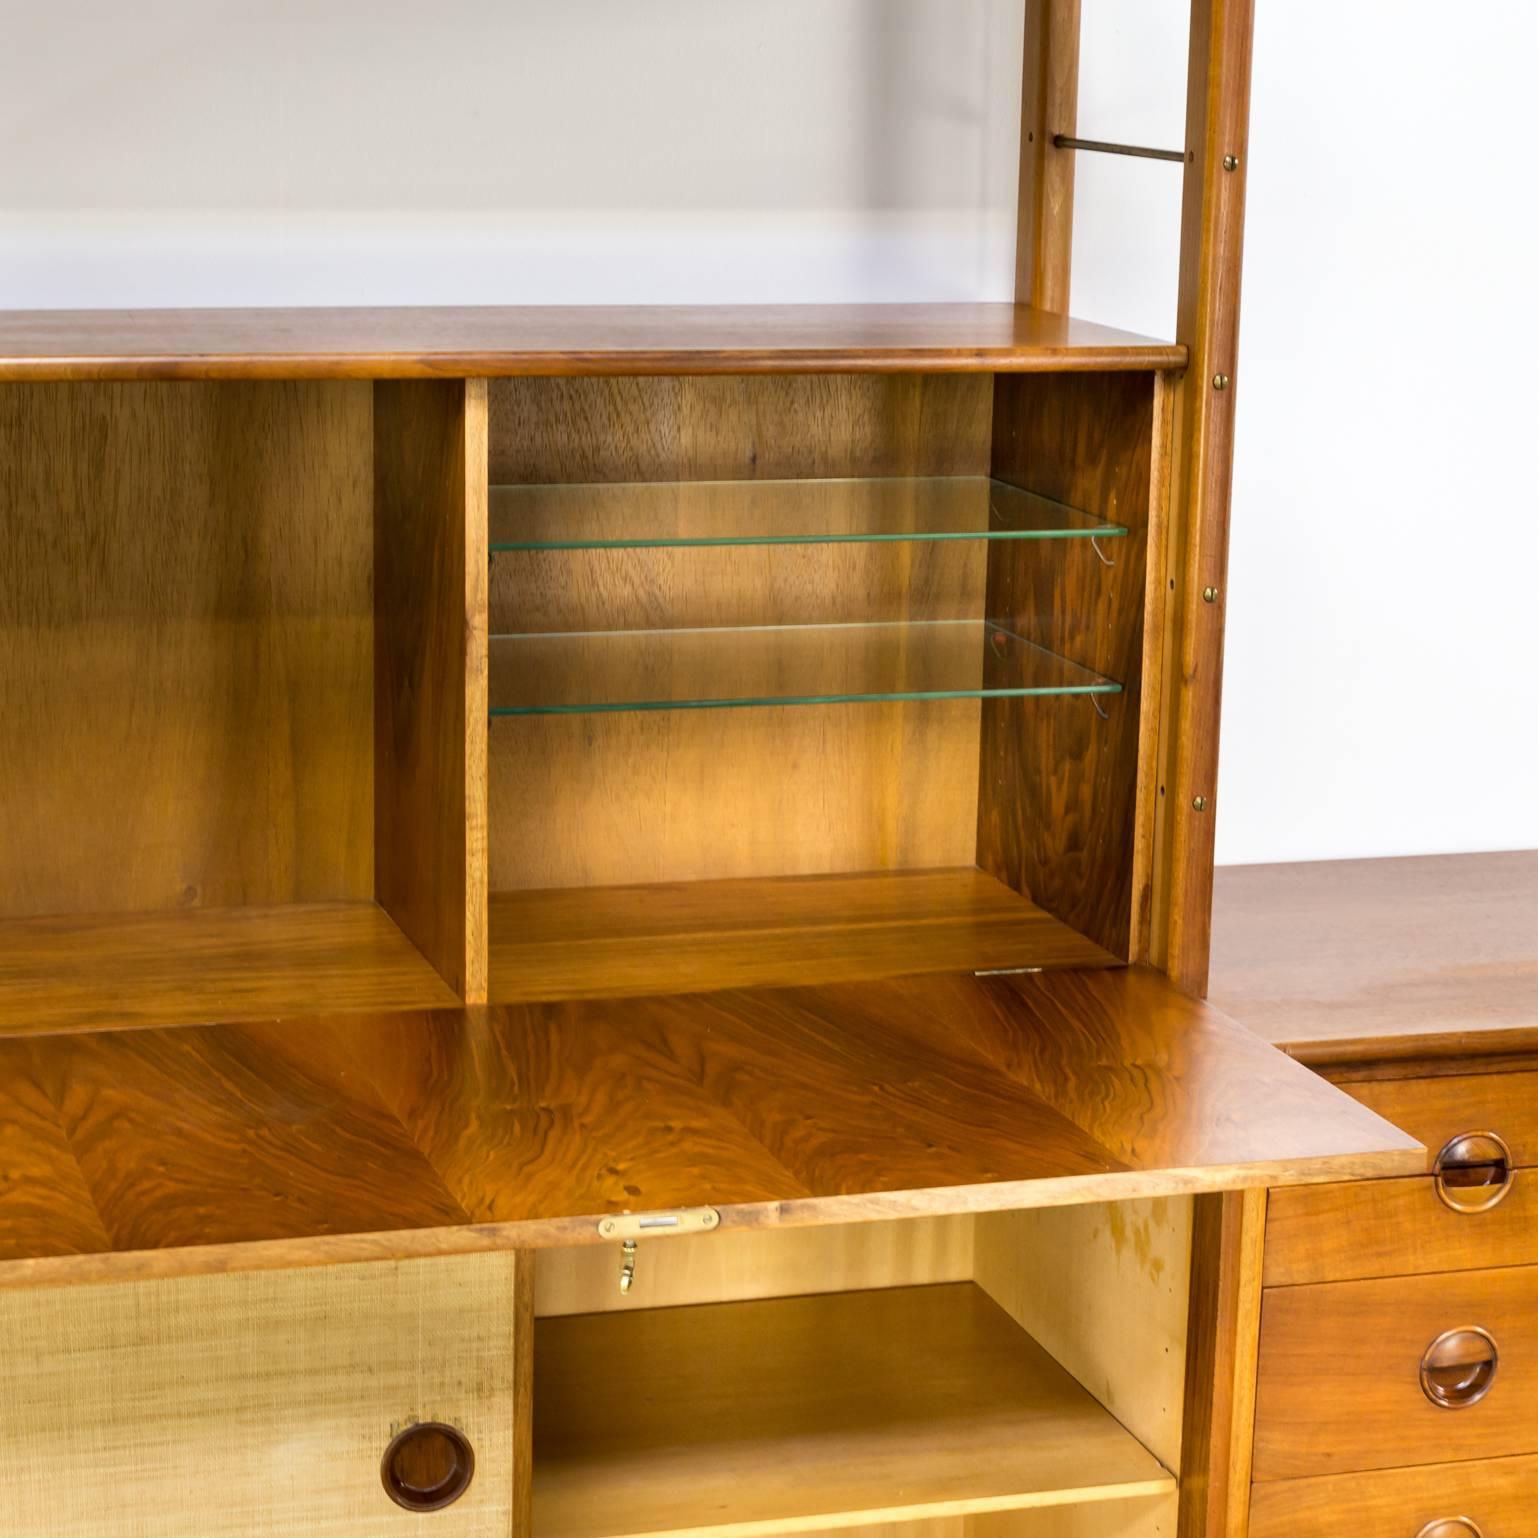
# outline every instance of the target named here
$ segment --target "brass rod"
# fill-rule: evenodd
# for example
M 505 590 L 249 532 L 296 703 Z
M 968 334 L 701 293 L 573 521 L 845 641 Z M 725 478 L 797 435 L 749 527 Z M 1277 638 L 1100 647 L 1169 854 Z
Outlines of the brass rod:
M 1052 141 L 1055 148 L 1082 150 L 1181 163 L 1185 163 L 1185 152 L 1136 146 L 1104 141 L 1089 140 L 1061 134 L 1055 134 Z

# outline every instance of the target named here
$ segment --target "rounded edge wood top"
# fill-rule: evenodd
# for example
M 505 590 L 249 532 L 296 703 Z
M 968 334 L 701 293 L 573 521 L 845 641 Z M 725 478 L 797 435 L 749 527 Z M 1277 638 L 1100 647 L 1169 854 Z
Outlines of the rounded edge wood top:
M 0 311 L 0 381 L 335 379 L 808 372 L 1069 371 L 1179 370 L 1187 363 L 1186 347 L 1010 303 L 720 306 L 579 306 Z
M 1538 850 L 1495 853 L 1232 867 L 1216 872 L 1210 999 L 1218 1008 L 1301 1061 L 1320 1066 L 1374 1060 L 1475 1056 L 1538 1051 Z

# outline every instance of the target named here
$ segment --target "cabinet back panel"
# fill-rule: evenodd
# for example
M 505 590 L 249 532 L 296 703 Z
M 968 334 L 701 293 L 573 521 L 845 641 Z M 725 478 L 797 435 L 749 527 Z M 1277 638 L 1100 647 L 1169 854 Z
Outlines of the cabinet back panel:
M 492 891 L 971 865 L 976 855 L 978 701 L 931 703 L 695 711 L 497 721 L 491 728 L 489 756 L 490 879 Z M 492 484 L 986 474 L 993 389 L 989 376 L 764 376 L 739 378 L 545 379 L 494 381 L 489 398 Z M 981 541 L 935 543 L 503 553 L 493 560 L 489 621 L 492 634 L 976 618 L 983 616 L 988 560 Z M 829 529 L 858 511 L 831 486 L 821 507 Z
M 987 474 L 993 383 L 989 375 L 756 375 L 751 376 L 517 379 L 490 382 L 490 483 L 786 479 L 861 476 Z
M 0 707 L 6 733 L 0 772 L 0 917 L 370 898 L 373 884 L 371 403 L 368 384 L 13 384 L 0 391 Z

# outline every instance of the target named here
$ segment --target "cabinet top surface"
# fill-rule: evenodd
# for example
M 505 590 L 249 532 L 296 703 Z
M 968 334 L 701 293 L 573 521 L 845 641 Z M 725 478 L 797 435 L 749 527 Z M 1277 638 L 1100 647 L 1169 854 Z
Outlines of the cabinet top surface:
M 1187 362 L 1185 347 L 1010 303 L 724 306 L 440 307 L 55 311 L 0 311 L 0 380 L 86 380 L 489 377 L 527 375 L 902 371 L 1091 371 L 1180 369 Z
M 1538 851 L 1237 867 L 1216 871 L 1209 997 L 1220 1009 L 1302 1060 L 1321 1064 L 1383 1058 L 1475 1054 L 1538 1049 Z
M 601 1215 L 707 1205 L 720 1208 L 723 1227 L 797 1224 L 1022 1207 L 1419 1171 L 1420 1145 L 1156 973 L 1137 968 L 1000 977 L 956 975 L 790 989 L 0 1039 L 0 1285 L 598 1240 Z

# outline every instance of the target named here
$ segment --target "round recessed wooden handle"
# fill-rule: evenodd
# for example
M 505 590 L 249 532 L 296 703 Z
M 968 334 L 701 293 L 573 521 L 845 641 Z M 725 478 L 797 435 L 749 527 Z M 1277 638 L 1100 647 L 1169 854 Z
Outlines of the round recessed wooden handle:
M 1420 1381 L 1425 1397 L 1440 1408 L 1465 1409 L 1483 1399 L 1495 1381 L 1499 1363 L 1498 1344 L 1487 1330 L 1476 1327 L 1446 1331 L 1434 1340 L 1422 1356 L 1420 1367 Z
M 1487 1211 L 1499 1204 L 1510 1191 L 1515 1177 L 1511 1149 L 1498 1134 L 1486 1131 L 1473 1131 L 1460 1134 L 1449 1141 L 1438 1154 L 1433 1167 L 1434 1185 L 1440 1200 L 1453 1211 L 1464 1214 L 1475 1214 Z
M 469 1441 L 458 1429 L 442 1423 L 433 1422 L 408 1425 L 392 1439 L 381 1462 L 381 1479 L 387 1493 L 396 1504 L 413 1513 L 438 1511 L 456 1502 L 468 1489 L 474 1474 L 474 1453 Z
M 1417 1534 L 1415 1538 L 1484 1538 L 1482 1530 L 1471 1518 L 1459 1517 L 1436 1519 L 1426 1524 Z

